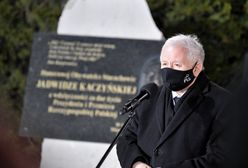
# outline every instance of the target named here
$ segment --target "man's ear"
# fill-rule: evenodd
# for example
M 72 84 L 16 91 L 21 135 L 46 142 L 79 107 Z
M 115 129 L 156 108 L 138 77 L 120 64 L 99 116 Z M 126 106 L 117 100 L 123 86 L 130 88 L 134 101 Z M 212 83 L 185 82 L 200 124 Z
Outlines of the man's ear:
M 194 76 L 197 77 L 199 74 L 203 69 L 203 64 L 198 62 L 197 63 L 194 68 L 193 71 Z

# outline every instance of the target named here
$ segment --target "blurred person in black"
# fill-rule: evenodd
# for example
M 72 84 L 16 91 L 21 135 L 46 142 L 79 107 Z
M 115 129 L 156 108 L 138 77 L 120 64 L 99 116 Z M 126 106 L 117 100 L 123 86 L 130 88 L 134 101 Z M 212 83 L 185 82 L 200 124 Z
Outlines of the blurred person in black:
M 224 158 L 223 141 L 222 135 L 224 127 L 223 108 L 224 98 L 228 97 L 229 93 L 224 89 L 209 80 L 204 71 L 204 62 L 205 54 L 202 45 L 195 35 L 184 35 L 180 34 L 167 39 L 161 51 L 160 59 L 163 84 L 154 95 L 149 100 L 145 100 L 137 110 L 134 120 L 128 127 L 119 140 L 117 144 L 117 152 L 120 163 L 123 168 L 149 168 L 153 167 L 168 168 L 213 168 L 217 167 L 222 163 Z
M 247 79 L 244 79 L 242 83 L 238 86 L 234 88 L 232 88 L 233 92 L 232 96 L 229 101 L 229 102 L 226 107 L 226 114 L 228 114 L 228 118 L 226 117 L 228 119 L 225 125 L 226 125 L 225 133 L 222 139 L 225 140 L 225 145 L 224 147 L 227 158 L 225 163 L 223 167 L 226 168 L 247 168 L 248 166 L 248 111 L 247 109 L 248 101 L 247 97 L 248 93 L 248 84 Z M 240 83 L 243 80 L 239 80 Z M 248 60 L 248 55 L 247 57 L 247 62 Z M 248 72 L 246 75 L 248 76 Z M 248 66 L 248 64 L 245 65 Z

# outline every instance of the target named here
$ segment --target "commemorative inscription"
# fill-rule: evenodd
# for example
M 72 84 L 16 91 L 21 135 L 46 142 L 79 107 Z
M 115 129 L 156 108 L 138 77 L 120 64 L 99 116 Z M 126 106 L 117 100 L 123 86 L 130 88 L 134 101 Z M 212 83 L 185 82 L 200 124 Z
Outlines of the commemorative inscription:
M 26 136 L 35 136 L 65 139 L 80 140 L 100 142 L 110 142 L 121 127 L 127 117 L 119 116 L 119 111 L 123 104 L 130 98 L 134 97 L 140 87 L 144 84 L 153 80 L 159 80 L 158 74 L 159 64 L 159 53 L 163 42 L 159 41 L 130 40 L 124 39 L 85 37 L 68 36 L 44 33 L 40 33 L 35 35 L 34 39 L 27 83 L 26 87 L 22 121 L 20 130 L 20 134 Z M 154 71 L 149 71 L 151 75 L 148 76 L 147 68 Z

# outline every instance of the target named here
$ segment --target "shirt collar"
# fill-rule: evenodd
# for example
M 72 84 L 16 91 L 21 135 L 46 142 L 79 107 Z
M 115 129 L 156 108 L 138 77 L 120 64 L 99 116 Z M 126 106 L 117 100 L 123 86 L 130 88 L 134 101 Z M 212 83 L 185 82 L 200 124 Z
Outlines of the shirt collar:
M 172 98 L 178 97 L 179 98 L 180 98 L 185 94 L 187 90 L 185 90 L 180 96 L 177 92 L 173 91 L 172 92 Z

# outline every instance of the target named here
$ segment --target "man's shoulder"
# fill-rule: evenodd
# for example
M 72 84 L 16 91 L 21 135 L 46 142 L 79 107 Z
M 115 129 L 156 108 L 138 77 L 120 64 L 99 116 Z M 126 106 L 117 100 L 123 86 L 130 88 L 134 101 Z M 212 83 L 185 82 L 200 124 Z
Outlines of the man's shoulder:
M 152 99 L 156 99 L 161 95 L 159 94 L 164 94 L 162 93 L 166 92 L 167 89 L 162 85 L 158 85 L 158 87 L 155 93 L 152 94 Z
M 231 92 L 226 89 L 223 87 L 211 81 L 210 80 L 209 87 L 209 94 L 210 94 L 214 97 L 218 98 L 219 97 L 224 99 L 228 99 L 231 95 Z

